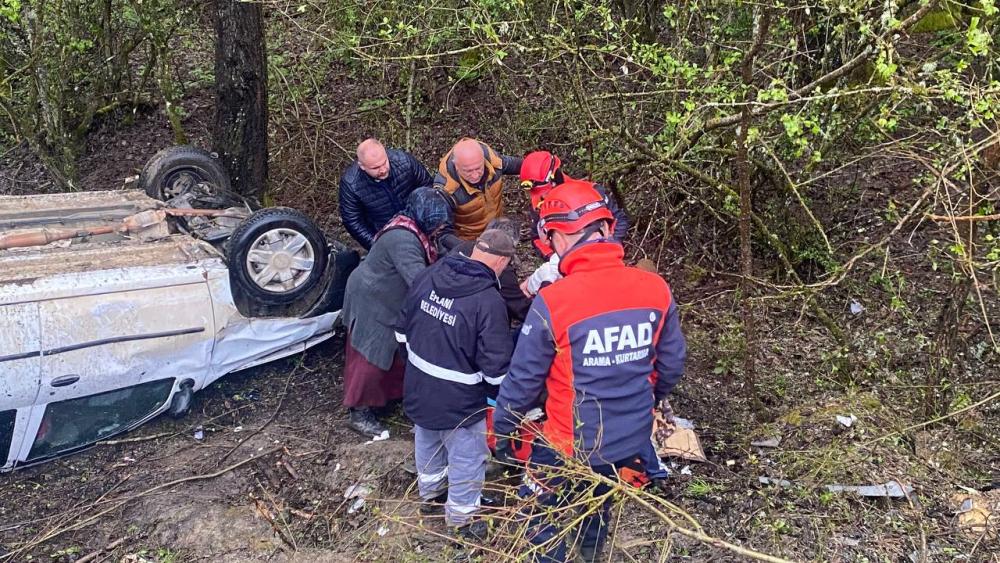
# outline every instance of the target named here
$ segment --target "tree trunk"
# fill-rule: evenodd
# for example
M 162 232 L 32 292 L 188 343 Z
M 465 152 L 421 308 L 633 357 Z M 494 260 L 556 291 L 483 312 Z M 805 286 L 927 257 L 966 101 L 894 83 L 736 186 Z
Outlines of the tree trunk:
M 217 38 L 215 64 L 216 92 L 216 107 L 213 134 L 213 145 L 230 176 L 234 190 L 243 195 L 259 199 L 265 191 L 267 174 L 267 90 L 266 57 L 261 4 L 228 0 L 216 0 L 214 13 Z

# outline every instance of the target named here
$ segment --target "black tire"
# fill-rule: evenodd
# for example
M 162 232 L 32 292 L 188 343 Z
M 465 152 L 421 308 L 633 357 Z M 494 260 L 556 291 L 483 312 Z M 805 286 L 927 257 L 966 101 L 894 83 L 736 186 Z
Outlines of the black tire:
M 166 201 L 179 194 L 187 185 L 197 183 L 209 183 L 225 193 L 231 191 L 231 182 L 221 161 L 211 153 L 193 146 L 183 145 L 170 147 L 160 151 L 151 158 L 144 167 L 139 176 L 138 185 L 149 196 L 162 201 Z
M 254 213 L 235 229 L 228 243 L 228 261 L 231 283 L 234 292 L 238 291 L 251 300 L 264 305 L 284 305 L 292 303 L 309 293 L 322 279 L 327 265 L 329 250 L 323 233 L 306 215 L 289 208 L 278 207 L 264 209 Z M 280 245 L 303 242 L 296 236 L 302 236 L 306 240 L 300 247 L 290 250 Z M 307 260 L 312 262 L 308 270 L 299 268 Z M 251 251 L 256 251 L 255 258 L 251 257 Z

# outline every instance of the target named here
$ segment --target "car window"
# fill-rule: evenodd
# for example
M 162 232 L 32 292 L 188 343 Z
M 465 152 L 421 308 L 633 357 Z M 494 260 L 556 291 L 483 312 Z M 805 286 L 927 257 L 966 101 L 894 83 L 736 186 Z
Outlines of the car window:
M 87 445 L 131 428 L 164 405 L 174 384 L 174 378 L 169 378 L 145 383 L 108 392 L 51 403 L 45 406 L 45 412 L 27 460 L 33 461 Z
M 6 464 L 9 454 L 13 433 L 17 410 L 8 410 L 6 411 L 0 411 L 0 468 Z

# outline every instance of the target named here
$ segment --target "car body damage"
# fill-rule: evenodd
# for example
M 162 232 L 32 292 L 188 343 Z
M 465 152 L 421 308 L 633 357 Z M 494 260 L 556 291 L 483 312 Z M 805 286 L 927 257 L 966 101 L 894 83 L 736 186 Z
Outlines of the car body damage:
M 139 192 L 101 192 L 0 198 L 0 235 L 43 229 L 70 229 L 78 235 L 44 244 L 0 250 L 0 468 L 7 469 L 71 452 L 135 427 L 165 411 L 178 409 L 179 402 L 226 374 L 304 350 L 332 336 L 338 310 L 313 311 L 307 319 L 290 316 L 250 317 L 238 310 L 224 249 L 171 224 L 169 212 L 153 217 L 164 226 L 155 238 L 136 236 L 136 231 L 119 227 L 138 214 L 170 210 L 162 203 Z M 88 236 L 97 227 L 110 227 L 112 232 Z

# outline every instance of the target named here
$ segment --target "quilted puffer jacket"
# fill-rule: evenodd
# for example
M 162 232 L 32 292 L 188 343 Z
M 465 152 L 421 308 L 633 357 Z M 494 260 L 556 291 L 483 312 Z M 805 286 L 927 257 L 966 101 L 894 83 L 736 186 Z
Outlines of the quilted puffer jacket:
M 390 166 L 390 172 L 386 179 L 380 181 L 371 177 L 361 169 L 357 161 L 353 162 L 342 175 L 339 186 L 339 210 L 343 224 L 347 230 L 365 249 L 369 249 L 376 234 L 391 218 L 404 209 L 409 193 L 420 187 L 432 187 L 432 178 L 424 166 L 414 157 L 405 151 L 389 148 L 387 152 Z

